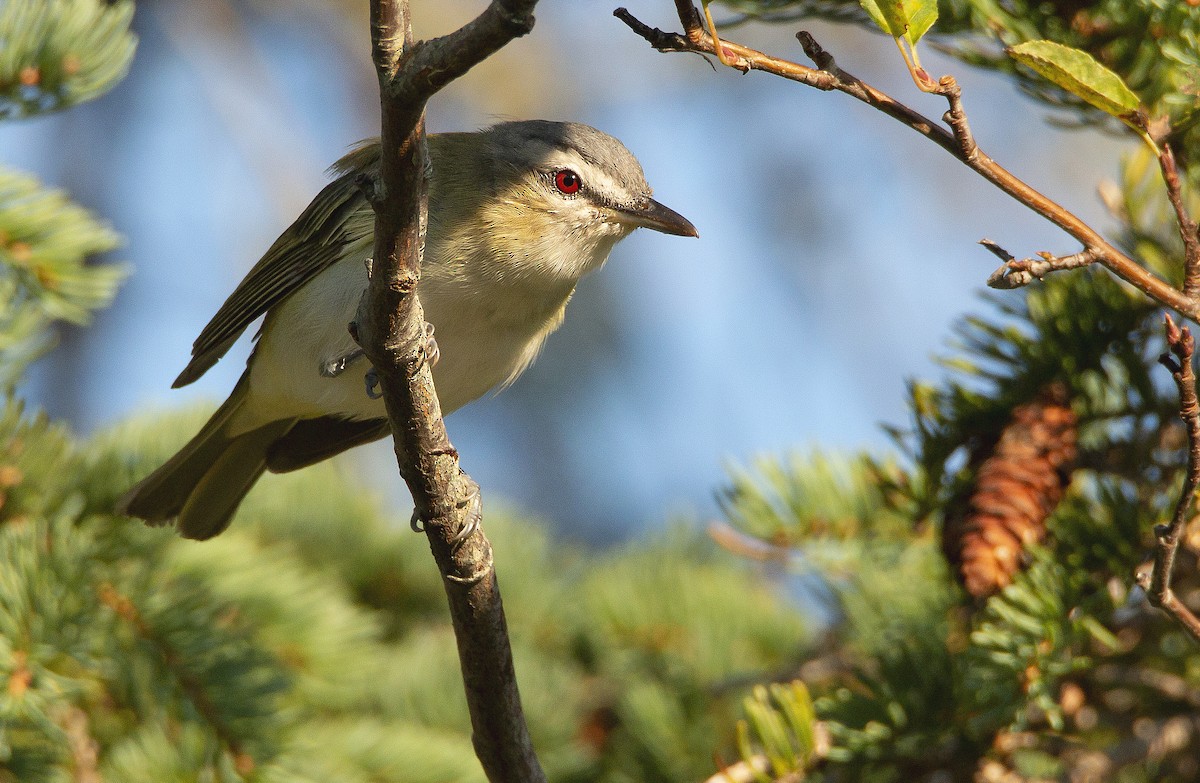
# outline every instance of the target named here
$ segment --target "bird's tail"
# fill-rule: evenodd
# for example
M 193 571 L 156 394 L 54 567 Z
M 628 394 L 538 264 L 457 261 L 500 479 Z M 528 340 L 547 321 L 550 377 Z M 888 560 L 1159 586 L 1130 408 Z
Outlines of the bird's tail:
M 164 525 L 176 518 L 179 533 L 186 538 L 201 540 L 213 537 L 225 529 L 241 501 L 265 469 L 268 449 L 293 426 L 295 420 L 287 419 L 272 422 L 251 431 L 230 435 L 230 421 L 247 396 L 248 384 L 244 375 L 228 399 L 213 415 L 196 436 L 164 464 L 128 491 L 117 504 L 117 512 L 145 520 L 149 525 Z

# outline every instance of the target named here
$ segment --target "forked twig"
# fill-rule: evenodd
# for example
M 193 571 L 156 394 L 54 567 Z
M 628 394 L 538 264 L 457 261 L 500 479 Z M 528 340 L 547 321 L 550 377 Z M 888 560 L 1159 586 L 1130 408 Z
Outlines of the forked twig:
M 1038 253 L 1038 258 L 1017 259 L 996 243 L 989 239 L 984 239 L 978 242 L 1005 262 L 987 278 L 987 286 L 998 289 L 1012 289 L 1019 288 L 1041 279 L 1052 272 L 1078 268 L 1092 264 L 1096 259 L 1090 251 L 1086 250 L 1066 256 L 1056 256 L 1044 251 Z
M 1150 135 L 1156 143 L 1159 151 L 1158 158 L 1169 200 L 1175 213 L 1177 224 L 1184 247 L 1185 261 L 1184 293 L 1194 298 L 1200 296 L 1200 230 L 1186 207 L 1182 192 L 1182 186 L 1174 153 L 1166 139 L 1170 131 L 1169 125 L 1163 121 L 1151 124 Z
M 1185 224 L 1181 216 L 1181 232 L 1197 241 L 1196 262 L 1188 262 L 1188 270 L 1194 270 L 1192 286 L 1180 291 L 1102 237 L 1095 229 L 1064 207 L 1045 196 L 993 160 L 978 147 L 970 131 L 960 89 L 950 76 L 921 88 L 945 96 L 950 106 L 944 117 L 947 128 L 841 69 L 807 32 L 797 38 L 818 68 L 811 68 L 722 39 L 725 59 L 736 58 L 738 70 L 760 70 L 825 91 L 836 90 L 851 96 L 887 114 L 938 145 L 1007 194 L 1067 232 L 1082 244 L 1090 262 L 1101 264 L 1152 299 L 1194 321 L 1200 322 L 1200 240 L 1193 223 Z M 666 32 L 645 24 L 620 7 L 613 14 L 659 51 L 716 54 L 715 46 L 690 0 L 674 0 L 684 34 Z

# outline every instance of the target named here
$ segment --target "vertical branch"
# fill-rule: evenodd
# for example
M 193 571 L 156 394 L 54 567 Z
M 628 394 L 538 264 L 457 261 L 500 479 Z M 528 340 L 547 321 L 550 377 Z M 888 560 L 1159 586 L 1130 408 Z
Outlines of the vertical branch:
M 457 453 L 448 439 L 425 350 L 424 316 L 417 294 L 426 229 L 429 160 L 424 131 L 424 105 L 437 91 L 513 39 L 532 30 L 534 0 L 494 0 L 478 18 L 444 38 L 413 43 L 408 0 L 370 0 L 372 55 L 380 84 L 382 153 L 379 174 L 363 174 L 358 181 L 377 214 L 369 285 L 351 330 L 376 371 L 389 419 L 399 469 L 414 499 L 414 520 L 422 521 L 448 596 L 477 754 L 490 781 L 544 781 L 524 720 L 490 545 L 478 525 L 482 514 L 477 484 L 461 470 Z
M 1165 131 L 1159 145 L 1159 162 L 1166 186 L 1169 200 L 1175 213 L 1178 227 L 1184 245 L 1185 263 L 1184 294 L 1193 298 L 1200 296 L 1200 235 L 1195 221 L 1188 211 L 1183 199 L 1182 188 L 1175 156 L 1169 144 L 1165 140 Z
M 1195 639 L 1200 640 L 1200 619 L 1174 594 L 1171 584 L 1175 558 L 1189 513 L 1193 506 L 1196 489 L 1200 484 L 1200 403 L 1197 399 L 1196 382 L 1193 365 L 1195 341 L 1187 327 L 1178 328 L 1168 314 L 1165 321 L 1167 341 L 1171 353 L 1160 356 L 1160 362 L 1170 370 L 1178 388 L 1180 397 L 1180 415 L 1186 425 L 1188 449 L 1187 467 L 1184 481 L 1170 525 L 1155 526 L 1156 547 L 1153 565 L 1149 572 L 1141 571 L 1136 576 L 1137 583 L 1146 591 L 1149 601 L 1174 616 Z

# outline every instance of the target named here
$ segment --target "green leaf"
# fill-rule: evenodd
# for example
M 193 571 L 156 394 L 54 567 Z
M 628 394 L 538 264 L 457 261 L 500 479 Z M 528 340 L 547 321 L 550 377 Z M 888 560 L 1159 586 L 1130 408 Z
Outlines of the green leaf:
M 861 5 L 881 29 L 895 38 L 905 38 L 914 46 L 931 27 L 938 17 L 937 0 L 860 0 Z
M 1007 50 L 1010 56 L 1055 84 L 1114 117 L 1123 117 L 1136 111 L 1140 105 L 1139 99 L 1118 75 L 1101 64 L 1086 52 L 1046 40 L 1025 42 Z

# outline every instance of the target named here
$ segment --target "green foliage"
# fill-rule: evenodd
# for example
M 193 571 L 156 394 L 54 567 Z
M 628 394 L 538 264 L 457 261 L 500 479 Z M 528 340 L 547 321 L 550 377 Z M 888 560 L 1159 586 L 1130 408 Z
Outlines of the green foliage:
M 726 516 L 736 529 L 796 553 L 789 564 L 805 573 L 819 573 L 829 585 L 839 612 L 855 616 L 852 625 L 865 630 L 860 643 L 885 646 L 893 641 L 890 624 L 904 625 L 905 610 L 896 611 L 898 601 L 924 619 L 931 606 L 944 607 L 949 599 L 938 583 L 944 566 L 927 531 L 913 532 L 912 509 L 904 509 L 904 498 L 888 496 L 888 479 L 900 475 L 895 465 L 882 466 L 864 456 L 843 460 L 815 453 L 805 457 L 794 456 L 786 462 L 767 458 L 759 459 L 751 470 L 733 470 L 731 485 L 720 495 Z M 914 592 L 897 595 L 892 586 L 897 583 L 910 584 Z
M 11 402 L 2 422 L 0 471 L 23 477 L 8 487 L 0 518 L 0 701 L 0 780 L 55 780 L 81 763 L 72 734 L 81 732 L 97 751 L 95 767 L 104 780 L 197 780 L 481 781 L 473 755 L 455 650 L 436 573 L 423 540 L 342 479 L 335 464 L 323 464 L 296 476 L 268 477 L 249 499 L 232 530 L 202 545 L 110 516 L 112 497 L 186 437 L 201 412 L 133 420 L 80 445 L 46 420 L 27 417 Z M 527 715 L 547 769 L 562 780 L 696 780 L 713 773 L 713 750 L 734 754 L 733 712 L 747 689 L 746 674 L 782 668 L 794 659 L 807 634 L 798 615 L 768 584 L 691 536 L 681 533 L 597 558 L 552 545 L 535 523 L 489 512 L 487 526 L 496 547 Z
M 933 25 L 937 18 L 938 9 L 936 0 L 860 0 L 860 4 L 879 28 L 896 39 L 903 38 L 914 46 Z
M 733 748 L 732 713 L 747 684 L 743 679 L 790 664 L 809 637 L 797 612 L 779 599 L 767 584 L 747 582 L 748 575 L 739 564 L 719 557 L 682 532 L 655 543 L 643 543 L 591 562 L 572 592 L 556 595 L 554 611 L 569 635 L 570 649 L 596 683 L 588 689 L 594 717 L 602 721 L 606 751 L 597 780 L 611 781 L 695 780 L 711 774 L 714 750 Z
M 838 459 L 817 455 L 783 463 L 761 460 L 752 471 L 736 471 L 732 487 L 722 495 L 727 516 L 736 527 L 795 553 L 788 562 L 801 573 L 820 575 L 831 597 L 840 639 L 817 668 L 823 675 L 808 682 L 817 695 L 816 709 L 834 740 L 827 757 L 842 763 L 857 765 L 859 775 L 876 775 L 907 758 L 933 757 L 951 741 L 955 703 L 952 697 L 953 663 L 945 643 L 951 628 L 948 613 L 958 595 L 947 583 L 947 571 L 928 530 L 914 528 L 911 509 L 889 497 L 882 476 L 895 473 L 865 458 Z
M 817 727 L 813 705 L 807 689 L 801 681 L 794 681 L 786 685 L 756 686 L 752 696 L 745 699 L 742 707 L 748 718 L 737 723 L 738 746 L 743 762 L 757 772 L 756 779 L 762 781 L 777 780 L 787 775 L 802 773 L 812 762 L 818 750 Z
M 1056 275 L 1027 290 L 1023 298 L 993 298 L 993 312 L 963 319 L 942 382 L 912 385 L 913 428 L 893 430 L 907 461 L 819 456 L 758 461 L 751 470 L 734 471 L 722 502 L 731 525 L 769 546 L 770 560 L 821 582 L 833 599 L 835 637 L 824 644 L 820 657 L 800 668 L 832 745 L 813 775 L 828 780 L 901 781 L 937 774 L 969 780 L 988 762 L 1027 774 L 1069 775 L 1083 752 L 1099 752 L 1132 733 L 1135 721 L 1191 714 L 1183 694 L 1200 682 L 1200 655 L 1169 622 L 1146 616 L 1130 591 L 1130 573 L 1145 557 L 1153 525 L 1169 515 L 1179 487 L 1178 402 L 1164 374 L 1153 374 L 1161 324 L 1155 310 L 1108 275 L 1086 272 Z M 974 484 L 978 455 L 996 440 L 1014 410 L 1050 383 L 1064 384 L 1080 421 L 1079 454 L 1070 491 L 1048 521 L 1051 537 L 1044 549 L 1030 547 L 1015 583 L 979 606 L 965 603 L 932 537 L 948 508 Z M 1138 755 L 1119 765 L 1123 780 L 1190 780 L 1191 745 L 1162 756 Z M 1169 254 L 1171 238 L 1162 231 L 1134 229 L 1127 239 Z M 1179 570 L 1183 594 L 1193 589 L 1195 554 L 1185 551 Z M 1130 209 L 1144 208 L 1135 188 L 1125 188 Z M 1131 170 L 1126 182 L 1141 182 Z
M 91 312 L 108 304 L 128 271 L 121 265 L 88 263 L 88 257 L 113 249 L 120 242 L 116 234 L 83 209 L 69 201 L 62 192 L 45 190 L 32 178 L 0 168 L 0 389 L 10 388 L 29 362 L 47 349 L 50 339 L 48 327 L 54 320 L 83 325 L 89 319 Z
M 765 457 L 755 461 L 750 470 L 731 469 L 731 485 L 721 491 L 719 499 L 726 515 L 737 528 L 749 534 L 784 545 L 817 540 L 860 541 L 867 537 L 884 543 L 908 539 L 910 525 L 904 515 L 888 508 L 876 478 L 877 471 L 895 471 L 895 466 L 880 468 L 865 459 L 845 460 L 815 453 L 810 455 L 794 455 L 786 461 Z
M 1097 2 L 1035 2 L 1028 0 L 999 3 L 994 0 L 953 0 L 943 4 L 944 32 L 976 31 L 985 34 L 974 39 L 960 35 L 949 49 L 968 62 L 1012 74 L 1023 88 L 1046 103 L 1067 107 L 1095 120 L 1087 102 L 1039 77 L 1013 70 L 1012 63 L 985 41 L 984 35 L 1009 46 L 1045 38 L 1084 52 L 1122 78 L 1151 116 L 1168 115 L 1174 128 L 1171 141 L 1176 150 L 1192 150 L 1198 137 L 1195 85 L 1200 62 L 1200 14 L 1190 3 L 1158 0 L 1101 0 Z
M 1034 550 L 1032 566 L 1019 574 L 1015 582 L 990 599 L 974 620 L 969 646 L 960 660 L 962 696 L 968 706 L 969 721 L 964 727 L 969 733 L 986 738 L 994 735 L 1000 727 L 1023 729 L 1032 715 L 1044 720 L 1056 731 L 1062 731 L 1064 719 L 1056 699 L 1058 686 L 1066 676 L 1088 668 L 1092 662 L 1078 652 L 1090 626 L 1110 641 L 1112 636 L 1079 606 L 1085 597 L 1078 584 L 1083 572 L 1071 572 L 1042 550 Z
M 821 780 L 894 781 L 921 779 L 935 773 L 969 780 L 1001 736 L 1025 737 L 1011 755 L 998 754 L 1003 763 L 1020 770 L 1068 769 L 1057 736 L 1082 748 L 1105 749 L 1142 714 L 1189 714 L 1183 682 L 1199 682 L 1200 658 L 1194 645 L 1179 645 L 1179 631 L 1162 621 L 1146 625 L 1147 617 L 1128 605 L 1128 574 L 1139 559 L 1157 510 L 1169 505 L 1174 481 L 1134 485 L 1125 478 L 1087 471 L 1077 477 L 1072 493 L 1051 519 L 1054 536 L 1048 548 L 1028 550 L 1029 565 L 1010 586 L 971 613 L 965 605 L 910 498 L 885 491 L 898 485 L 895 475 L 877 471 L 869 460 L 814 457 L 782 463 L 763 460 L 755 471 L 737 472 L 725 502 L 731 522 L 781 550 L 770 557 L 802 574 L 818 574 L 837 601 L 834 634 L 799 671 L 814 694 L 815 712 L 830 741 L 822 763 L 809 774 Z M 770 737 L 788 720 L 787 712 L 760 699 L 754 709 Z M 1186 750 L 1159 769 L 1163 780 L 1187 781 Z M 1128 780 L 1141 780 L 1154 762 L 1138 759 L 1123 767 Z M 1088 696 L 1083 708 L 1063 696 L 1069 688 Z M 1148 682 L 1177 684 L 1171 694 L 1144 685 Z M 759 754 L 742 742 L 743 761 Z
M 1041 40 L 1022 43 L 1010 48 L 1008 52 L 1012 57 L 1063 89 L 1093 106 L 1115 117 L 1122 118 L 1135 113 L 1139 106 L 1138 98 L 1115 73 L 1099 63 L 1088 53 L 1050 41 Z
M 132 0 L 123 0 L 110 4 L 97 0 L 7 0 L 0 8 L 0 119 L 20 117 L 66 108 L 102 95 L 124 77 L 132 61 L 137 39 L 129 31 L 134 9 Z

